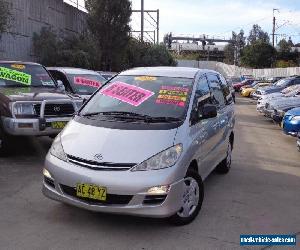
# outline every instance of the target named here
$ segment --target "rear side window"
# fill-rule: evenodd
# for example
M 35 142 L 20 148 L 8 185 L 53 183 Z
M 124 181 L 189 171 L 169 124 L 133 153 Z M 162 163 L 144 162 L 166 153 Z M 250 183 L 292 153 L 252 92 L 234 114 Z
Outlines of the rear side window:
M 213 74 L 209 74 L 207 75 L 209 84 L 211 91 L 211 99 L 213 104 L 214 104 L 220 109 L 224 108 L 225 104 L 225 100 L 223 91 L 221 85 L 220 81 L 217 75 Z
M 191 113 L 199 112 L 198 109 L 198 108 L 202 109 L 205 104 L 210 103 L 211 103 L 211 97 L 210 90 L 206 76 L 201 76 L 199 80 L 198 81 L 196 90 L 192 109 L 193 109 L 193 112 Z M 201 111 L 200 109 L 200 113 L 202 113 Z
M 229 87 L 225 79 L 222 75 L 218 75 L 220 82 L 221 86 L 226 102 L 227 105 L 231 103 L 232 103 L 233 99 L 232 101 L 232 95 L 230 91 Z

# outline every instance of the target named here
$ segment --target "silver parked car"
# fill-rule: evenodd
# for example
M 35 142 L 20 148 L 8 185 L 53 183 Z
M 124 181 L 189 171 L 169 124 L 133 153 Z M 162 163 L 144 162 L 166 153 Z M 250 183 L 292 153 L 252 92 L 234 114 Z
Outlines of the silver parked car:
M 231 156 L 234 140 L 234 127 L 235 121 L 233 100 L 227 84 L 223 76 L 214 71 L 191 68 L 155 67 L 133 69 L 121 73 L 97 91 L 55 140 L 47 156 L 44 171 L 43 194 L 49 198 L 93 211 L 128 214 L 151 217 L 168 218 L 174 223 L 182 225 L 191 222 L 197 215 L 201 207 L 204 193 L 203 180 L 215 169 L 222 173 L 227 173 L 231 165 Z

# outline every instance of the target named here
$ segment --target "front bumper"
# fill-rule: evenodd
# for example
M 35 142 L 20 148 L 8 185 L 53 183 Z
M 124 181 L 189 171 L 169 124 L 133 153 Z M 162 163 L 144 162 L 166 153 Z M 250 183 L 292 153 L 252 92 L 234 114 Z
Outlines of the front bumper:
M 252 92 L 252 98 L 256 100 L 260 99 L 262 96 L 261 94 L 258 94 L 254 92 L 253 94 Z
M 67 122 L 72 119 L 70 118 L 72 117 L 67 117 L 43 119 L 34 118 L 32 119 L 20 119 L 16 118 L 2 117 L 2 121 L 3 127 L 6 133 L 17 136 L 38 136 L 53 135 L 57 134 L 62 130 L 60 129 L 56 129 L 51 126 L 52 122 Z
M 294 121 L 286 121 L 286 119 L 283 123 L 283 130 L 285 134 L 290 135 L 295 137 L 297 136 L 299 131 L 300 131 L 300 124 L 298 123 L 292 122 Z
M 100 212 L 124 214 L 148 217 L 166 218 L 172 216 L 180 209 L 183 195 L 183 180 L 174 180 L 175 172 L 174 167 L 162 170 L 133 172 L 129 171 L 98 171 L 85 168 L 66 162 L 60 160 L 48 153 L 45 164 L 45 167 L 50 173 L 53 179 L 53 186 L 49 185 L 44 179 L 43 188 L 43 194 L 47 197 L 51 199 L 69 204 L 74 206 L 93 211 Z M 125 204 L 97 204 L 87 201 L 65 192 L 65 186 L 75 189 L 77 183 L 86 183 L 98 185 L 106 187 L 108 195 L 124 195 L 133 197 Z M 145 197 L 150 195 L 146 192 L 152 187 L 161 185 L 170 185 L 170 189 L 164 200 L 159 204 L 145 204 Z
M 278 112 L 274 112 L 272 116 L 272 118 L 274 121 L 275 122 L 279 124 L 282 122 L 284 115 L 284 113 Z
M 261 112 L 263 112 L 264 116 L 269 118 L 273 118 L 274 114 L 275 114 L 274 111 L 275 110 L 271 110 L 265 109 Z

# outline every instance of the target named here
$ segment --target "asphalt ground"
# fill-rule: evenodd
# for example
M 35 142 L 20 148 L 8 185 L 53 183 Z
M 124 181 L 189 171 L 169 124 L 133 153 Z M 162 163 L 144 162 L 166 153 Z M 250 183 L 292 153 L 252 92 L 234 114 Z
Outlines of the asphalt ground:
M 225 175 L 211 174 L 205 182 L 205 196 L 201 212 L 197 218 L 192 224 L 182 227 L 174 227 L 161 220 L 141 218 L 126 216 L 95 213 L 58 203 L 45 198 L 41 192 L 43 160 L 52 142 L 51 138 L 19 138 L 13 153 L 9 158 L 0 158 L 0 249 L 105 249 L 243 249 L 239 243 L 240 234 L 297 234 L 298 245 L 295 249 L 300 247 L 300 154 L 297 150 L 295 138 L 284 135 L 278 126 L 257 113 L 254 105 L 249 99 L 237 98 L 236 110 L 237 116 L 235 143 L 232 168 L 229 174 Z M 245 249 L 266 249 L 262 247 L 248 247 Z M 271 249 L 294 249 L 292 248 L 281 248 L 271 247 Z

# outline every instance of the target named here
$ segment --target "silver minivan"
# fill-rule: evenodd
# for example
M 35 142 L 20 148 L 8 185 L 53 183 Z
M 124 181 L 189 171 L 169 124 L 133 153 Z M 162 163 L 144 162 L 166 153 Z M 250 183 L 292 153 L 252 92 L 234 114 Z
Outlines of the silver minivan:
M 197 216 L 201 207 L 204 195 L 203 181 L 214 169 L 221 173 L 226 173 L 230 170 L 234 136 L 235 117 L 232 96 L 225 79 L 215 71 L 192 68 L 168 67 L 150 67 L 148 68 L 138 68 L 122 72 L 99 89 L 84 105 L 54 141 L 45 161 L 43 189 L 44 195 L 54 200 L 94 211 L 152 217 L 167 218 L 175 224 L 182 225 L 189 223 Z

